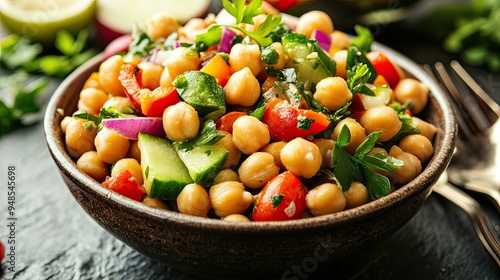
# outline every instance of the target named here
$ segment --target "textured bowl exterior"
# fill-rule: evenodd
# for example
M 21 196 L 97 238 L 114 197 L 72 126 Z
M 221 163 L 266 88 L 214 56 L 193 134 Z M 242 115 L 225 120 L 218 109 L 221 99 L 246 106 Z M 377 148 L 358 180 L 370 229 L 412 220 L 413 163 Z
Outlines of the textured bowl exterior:
M 214 279 L 229 278 L 259 278 L 279 277 L 292 279 L 350 259 L 390 236 L 410 220 L 421 208 L 431 192 L 431 188 L 450 161 L 457 136 L 456 122 L 450 105 L 444 94 L 432 78 L 415 63 L 398 53 L 382 45 L 375 44 L 374 48 L 382 50 L 408 74 L 426 83 L 432 91 L 428 107 L 423 114 L 425 119 L 435 124 L 438 129 L 434 144 L 434 155 L 422 173 L 408 184 L 385 197 L 356 208 L 325 216 L 282 222 L 264 222 L 236 223 L 185 215 L 172 211 L 152 208 L 108 190 L 79 170 L 65 149 L 64 136 L 59 126 L 63 116 L 58 108 L 70 114 L 75 110 L 79 92 L 88 76 L 98 68 L 103 56 L 97 56 L 70 75 L 57 89 L 47 107 L 44 126 L 48 148 L 68 188 L 84 210 L 105 229 L 129 246 L 155 260 L 180 270 Z

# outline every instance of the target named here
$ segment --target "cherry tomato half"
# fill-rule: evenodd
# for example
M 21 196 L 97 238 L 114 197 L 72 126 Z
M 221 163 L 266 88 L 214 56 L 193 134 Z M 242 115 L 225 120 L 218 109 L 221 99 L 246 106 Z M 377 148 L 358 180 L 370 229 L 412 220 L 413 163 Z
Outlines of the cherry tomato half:
M 327 117 L 321 113 L 310 110 L 294 108 L 288 103 L 279 98 L 276 98 L 269 102 L 265 108 L 262 120 L 269 128 L 274 140 L 281 141 L 289 141 L 296 137 L 308 138 L 307 137 L 324 131 L 330 123 Z
M 218 120 L 216 122 L 216 126 L 217 130 L 222 130 L 227 132 L 232 133 L 233 129 L 232 129 L 234 121 L 238 118 L 242 116 L 248 115 L 244 112 L 238 111 L 233 111 L 224 115 Z
M 272 179 L 268 182 L 259 195 L 252 214 L 252 218 L 256 221 L 282 221 L 296 219 L 300 218 L 306 209 L 306 199 L 307 189 L 299 179 L 294 174 L 289 171 L 285 171 Z

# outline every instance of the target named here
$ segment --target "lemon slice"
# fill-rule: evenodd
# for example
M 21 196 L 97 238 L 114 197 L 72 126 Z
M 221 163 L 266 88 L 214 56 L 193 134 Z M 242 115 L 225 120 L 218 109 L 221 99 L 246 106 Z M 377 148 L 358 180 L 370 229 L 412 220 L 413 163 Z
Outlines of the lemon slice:
M 95 6 L 95 0 L 0 0 L 0 18 L 5 26 L 10 32 L 15 33 L 29 37 L 34 41 L 46 44 L 52 45 L 56 34 L 61 29 L 65 29 L 71 33 L 75 34 L 80 30 L 87 27 L 94 20 Z

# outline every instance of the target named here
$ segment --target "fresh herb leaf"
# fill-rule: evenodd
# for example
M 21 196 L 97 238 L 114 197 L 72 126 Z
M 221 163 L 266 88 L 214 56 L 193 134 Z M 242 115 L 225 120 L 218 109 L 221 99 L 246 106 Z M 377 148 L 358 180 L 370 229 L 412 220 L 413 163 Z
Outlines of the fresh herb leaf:
M 37 43 L 32 43 L 24 37 L 20 37 L 16 35 L 11 35 L 2 40 L 0 62 L 10 70 L 17 70 L 21 69 L 30 73 L 42 73 L 48 76 L 59 77 L 65 77 L 83 63 L 96 54 L 96 51 L 92 49 L 84 50 L 88 37 L 88 31 L 82 29 L 75 40 L 67 31 L 61 31 L 57 33 L 55 41 L 55 46 L 61 53 L 60 55 L 56 54 L 50 55 L 42 55 L 43 51 L 43 47 Z
M 243 0 L 222 0 L 222 3 L 225 10 L 236 19 L 235 25 L 215 24 L 204 33 L 196 36 L 195 41 L 196 46 L 202 50 L 207 48 L 215 44 L 220 41 L 220 27 L 224 26 L 233 28 L 240 31 L 248 37 L 254 40 L 262 47 L 268 46 L 273 42 L 273 38 L 269 35 L 282 24 L 281 16 L 276 14 L 271 14 L 267 15 L 264 21 L 258 26 L 257 30 L 253 31 L 253 32 L 239 26 L 240 23 L 254 24 L 253 17 L 264 13 L 261 7 L 262 1 L 260 0 L 250 0 L 247 5 L 245 5 L 247 1 Z
M 366 182 L 366 186 L 369 194 L 372 200 L 375 200 L 385 196 L 390 193 L 390 182 L 387 177 L 375 172 L 371 170 L 367 167 L 361 165 L 364 177 Z
M 261 53 L 262 61 L 266 64 L 270 65 L 275 64 L 279 61 L 279 55 L 277 51 L 270 45 L 265 47 L 264 46 L 261 50 Z
M 348 49 L 348 53 L 346 61 L 346 70 L 348 71 L 350 70 L 356 72 L 356 69 L 358 64 L 365 64 L 369 71 L 370 75 L 369 80 L 368 78 L 366 82 L 371 83 L 373 83 L 378 75 L 376 71 L 371 63 L 367 58 L 364 52 L 357 46 L 353 44 L 351 44 Z
M 281 203 L 283 200 L 285 196 L 283 194 L 279 194 L 279 193 L 275 195 L 272 195 L 271 197 L 271 201 L 273 208 L 277 208 Z
M 352 44 L 358 47 L 362 52 L 367 53 L 371 51 L 371 47 L 373 43 L 374 39 L 373 35 L 369 29 L 360 25 L 355 25 L 355 30 L 357 34 L 357 36 L 353 38 L 351 45 Z
M 366 86 L 366 84 L 370 79 L 372 74 L 366 64 L 356 64 L 353 70 L 347 68 L 347 83 L 349 90 L 353 93 L 361 93 L 372 96 L 375 96 L 375 93 L 371 89 Z
M 390 183 L 388 178 L 369 169 L 374 168 L 388 172 L 392 172 L 396 169 L 402 167 L 404 163 L 400 160 L 390 156 L 386 156 L 380 153 L 372 155 L 368 154 L 376 144 L 381 132 L 376 132 L 369 134 L 365 140 L 360 145 L 353 156 L 348 153 L 344 148 L 349 143 L 350 137 L 350 131 L 345 124 L 341 130 L 332 152 L 332 159 L 333 173 L 338 183 L 341 187 L 343 191 L 347 190 L 350 186 L 353 180 L 364 183 L 368 190 L 372 199 L 376 199 L 386 195 L 390 190 Z
M 303 117 L 305 118 L 299 118 L 298 120 L 297 127 L 298 129 L 309 130 L 311 125 L 314 121 L 314 119 Z
M 202 128 L 198 136 L 194 139 L 189 140 L 182 142 L 176 142 L 177 149 L 181 151 L 181 150 L 188 151 L 196 147 L 206 145 L 212 145 L 216 143 L 221 139 L 225 137 L 225 135 L 221 134 L 217 131 L 215 122 L 211 119 L 207 119 L 204 123 Z

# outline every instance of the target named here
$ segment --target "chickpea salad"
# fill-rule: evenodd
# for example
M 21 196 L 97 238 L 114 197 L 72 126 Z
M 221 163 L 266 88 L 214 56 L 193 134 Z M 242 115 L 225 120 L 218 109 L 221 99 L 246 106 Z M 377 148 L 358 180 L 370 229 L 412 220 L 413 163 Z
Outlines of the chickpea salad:
M 191 19 L 184 26 L 165 14 L 157 13 L 142 26 L 136 25 L 126 51 L 105 57 L 98 70 L 91 75 L 80 92 L 77 111 L 65 117 L 61 123 L 67 150 L 80 170 L 111 190 L 150 206 L 178 211 L 184 214 L 233 221 L 280 221 L 324 215 L 354 208 L 385 196 L 414 179 L 423 170 L 433 154 L 433 139 L 437 127 L 417 116 L 426 108 L 430 89 L 418 80 L 406 76 L 404 71 L 381 51 L 372 50 L 373 37 L 369 30 L 356 25 L 356 36 L 350 36 L 334 28 L 332 19 L 323 11 L 310 11 L 291 23 L 261 1 L 223 0 L 224 9 L 216 15 Z

